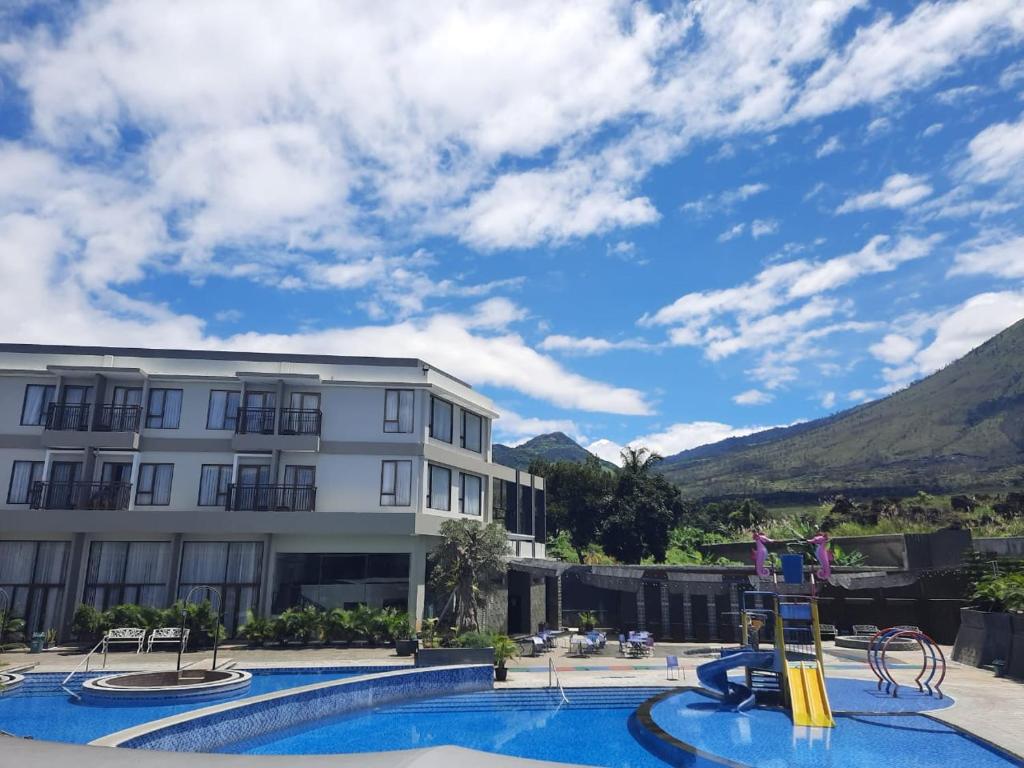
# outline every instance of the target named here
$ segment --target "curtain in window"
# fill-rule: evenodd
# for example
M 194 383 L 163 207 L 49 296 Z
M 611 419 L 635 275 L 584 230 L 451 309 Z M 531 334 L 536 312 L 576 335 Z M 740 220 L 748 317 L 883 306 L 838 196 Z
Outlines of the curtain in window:
M 430 507 L 434 509 L 443 510 L 450 510 L 451 475 L 449 470 L 444 468 L 431 465 L 430 470 Z
M 432 407 L 431 436 L 436 439 L 451 443 L 452 439 L 452 407 L 450 403 L 436 398 L 432 398 Z
M 228 542 L 186 542 L 183 547 L 180 582 L 184 585 L 207 584 L 217 585 L 223 582 L 227 560 L 228 548 Z
M 182 401 L 182 390 L 176 389 L 164 390 L 163 415 L 163 420 L 162 427 L 166 429 L 175 429 L 179 427 Z
M 165 542 L 132 542 L 129 546 L 125 567 L 124 578 L 124 583 L 155 584 L 165 585 L 169 571 L 170 545 Z
M 25 504 L 31 501 L 29 497 L 33 483 L 42 480 L 43 462 L 23 461 L 14 461 L 11 480 L 8 496 L 8 504 Z
M 394 487 L 395 493 L 395 504 L 398 506 L 408 506 L 411 502 L 411 461 L 398 461 L 394 463 L 396 470 L 396 475 Z
M 45 422 L 46 417 L 49 407 L 53 400 L 55 392 L 55 385 L 26 385 L 26 390 L 21 423 L 25 425 L 39 425 Z
M 258 583 L 261 566 L 263 545 L 259 542 L 236 542 L 230 544 L 227 564 L 226 583 Z
M 122 583 L 128 551 L 128 542 L 93 542 L 90 548 L 90 552 L 87 579 L 88 583 L 100 585 Z
M 36 542 L 32 541 L 8 541 L 0 543 L 0 584 L 30 584 L 32 579 Z
M 240 393 L 236 391 L 211 390 L 209 406 L 207 429 L 234 429 L 237 422 L 237 413 L 240 403 Z M 178 406 L 180 412 L 180 400 Z
M 463 411 L 463 417 L 464 429 L 463 444 L 466 449 L 481 452 L 482 448 L 482 420 L 480 416 L 469 412 Z
M 477 516 L 481 515 L 481 478 L 474 475 L 462 474 L 462 490 L 463 500 L 462 511 L 464 514 Z
M 159 505 L 166 505 L 170 503 L 170 499 L 173 471 L 173 465 L 168 464 L 155 465 L 152 486 L 152 503 Z
M 230 468 L 219 465 L 203 465 L 201 473 L 199 505 L 212 506 L 217 505 L 219 495 L 227 492 L 227 487 L 230 482 Z M 222 472 L 222 468 L 228 470 Z

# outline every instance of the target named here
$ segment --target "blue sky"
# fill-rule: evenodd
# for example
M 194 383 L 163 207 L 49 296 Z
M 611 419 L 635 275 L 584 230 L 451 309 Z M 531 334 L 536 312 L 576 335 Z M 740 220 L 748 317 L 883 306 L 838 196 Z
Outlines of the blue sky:
M 0 13 L 0 300 L 5 340 L 419 356 L 472 382 L 504 411 L 495 436 L 510 443 L 560 428 L 609 458 L 630 441 L 669 454 L 729 435 L 818 417 L 888 393 L 944 365 L 1024 316 L 1024 62 L 1024 2 L 1008 0 L 876 4 L 854 0 L 808 2 L 399 4 L 161 3 L 143 2 L 9 3 Z

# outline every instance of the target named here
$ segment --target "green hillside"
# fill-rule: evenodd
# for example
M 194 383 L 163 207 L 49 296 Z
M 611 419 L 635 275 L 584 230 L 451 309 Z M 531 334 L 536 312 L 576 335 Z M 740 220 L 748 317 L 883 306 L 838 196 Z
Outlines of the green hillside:
M 533 459 L 538 458 L 553 462 L 561 460 L 583 463 L 591 454 L 562 432 L 554 432 L 538 436 L 516 447 L 512 447 L 497 443 L 492 445 L 492 457 L 494 462 L 525 471 Z M 612 466 L 606 462 L 601 463 Z
M 777 496 L 845 492 L 892 494 L 912 493 L 918 490 L 953 491 L 1002 488 L 1024 481 L 1024 321 L 1021 321 L 944 369 L 892 395 L 820 420 L 705 446 L 670 457 L 659 468 L 691 498 L 736 495 Z

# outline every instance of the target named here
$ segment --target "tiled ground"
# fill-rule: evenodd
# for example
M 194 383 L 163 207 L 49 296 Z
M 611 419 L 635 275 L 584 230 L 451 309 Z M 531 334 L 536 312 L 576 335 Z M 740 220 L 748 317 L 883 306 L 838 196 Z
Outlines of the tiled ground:
M 718 654 L 719 644 L 658 643 L 654 658 L 628 659 L 619 656 L 616 648 L 609 647 L 604 653 L 586 658 L 570 657 L 565 646 L 535 658 L 518 658 L 510 664 L 509 680 L 498 687 L 542 687 L 548 685 L 551 660 L 564 687 L 612 686 L 698 685 L 695 667 Z M 991 672 L 950 662 L 943 690 L 957 700 L 956 706 L 936 712 L 935 716 L 1019 754 L 1024 754 L 1024 683 L 1007 679 L 995 679 Z M 287 666 L 411 664 L 411 659 L 397 657 L 389 649 L 249 649 L 229 647 L 221 650 L 219 657 L 233 660 L 239 667 Z M 8 653 L 0 656 L 0 661 L 13 665 L 30 662 L 38 664 L 37 671 L 70 671 L 82 660 L 82 655 L 50 651 L 40 655 Z M 869 679 L 871 674 L 862 655 L 856 652 L 844 651 L 835 652 L 826 647 L 828 675 Z M 140 656 L 119 651 L 110 655 L 107 669 L 166 668 L 175 662 L 175 654 L 166 651 Z M 919 668 L 920 655 L 916 653 L 892 654 L 898 666 L 895 673 L 898 679 L 911 683 Z M 679 682 L 667 681 L 664 658 L 668 654 L 678 655 L 682 669 Z M 186 662 L 209 659 L 210 653 L 187 653 Z M 951 648 L 943 648 L 948 657 Z

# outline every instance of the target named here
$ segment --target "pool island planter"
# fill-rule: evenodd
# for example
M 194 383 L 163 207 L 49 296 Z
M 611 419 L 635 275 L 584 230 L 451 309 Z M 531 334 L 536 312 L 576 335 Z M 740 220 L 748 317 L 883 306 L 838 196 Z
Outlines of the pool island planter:
M 198 702 L 236 694 L 249 689 L 252 681 L 252 673 L 240 670 L 185 670 L 180 673 L 176 671 L 117 673 L 83 681 L 81 693 L 82 699 L 87 703 L 118 704 L 133 705 L 142 702 L 156 704 Z
M 989 612 L 966 608 L 961 610 L 961 622 L 951 658 L 955 661 L 977 667 L 986 666 L 997 660 L 1005 660 L 1007 674 L 1016 677 L 1024 677 L 1024 614 L 1014 614 L 1003 612 Z
M 302 686 L 203 708 L 146 723 L 91 741 L 89 745 L 183 752 L 212 752 L 326 718 L 346 714 L 392 702 L 441 695 L 491 690 L 493 686 L 493 667 L 488 665 L 462 665 L 377 673 Z
M 15 673 L 0 673 L 0 695 L 13 692 L 20 687 L 24 682 L 24 675 Z
M 494 647 L 485 648 L 436 648 L 428 649 L 420 648 L 415 655 L 415 666 L 419 668 L 458 665 L 487 665 L 494 666 Z

